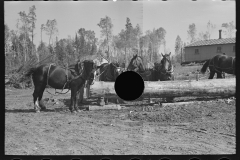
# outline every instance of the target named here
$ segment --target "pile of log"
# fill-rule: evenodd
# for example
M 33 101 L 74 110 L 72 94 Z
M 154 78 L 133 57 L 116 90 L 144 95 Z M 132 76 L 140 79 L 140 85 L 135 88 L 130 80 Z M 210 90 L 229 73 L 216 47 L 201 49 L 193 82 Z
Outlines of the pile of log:
M 209 80 L 209 79 L 197 81 L 196 80 L 190 81 L 192 80 L 182 81 L 167 81 L 149 82 L 145 82 L 145 87 L 144 92 L 142 96 L 145 97 L 159 98 L 176 97 L 207 97 L 205 96 L 212 97 L 224 97 L 235 96 L 236 90 L 236 79 L 234 78 L 231 78 L 227 79 L 213 79 Z M 90 97 L 101 97 L 116 98 L 118 97 L 115 91 L 114 86 L 114 82 L 98 82 L 96 81 L 90 88 Z
M 22 78 L 24 77 L 23 75 L 18 73 L 16 73 L 9 75 L 5 75 L 5 86 L 10 86 L 15 88 L 22 89 L 27 88 L 32 86 L 31 81 L 30 79 L 26 79 Z
M 17 69 L 12 70 L 9 75 L 5 75 L 5 85 L 9 85 L 15 88 L 19 88 L 19 89 L 31 87 L 32 86 L 32 82 L 31 82 L 30 78 L 26 78 L 24 75 L 30 68 L 39 66 L 40 65 L 48 63 L 51 63 L 53 55 L 48 55 L 39 62 L 38 61 L 36 57 L 34 57 L 30 58 L 27 62 L 22 65 Z

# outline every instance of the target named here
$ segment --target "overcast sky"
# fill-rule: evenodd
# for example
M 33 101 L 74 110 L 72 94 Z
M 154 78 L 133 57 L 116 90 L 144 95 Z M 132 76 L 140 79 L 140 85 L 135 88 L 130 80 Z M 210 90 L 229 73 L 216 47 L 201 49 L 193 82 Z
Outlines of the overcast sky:
M 79 28 L 84 28 L 87 30 L 93 30 L 98 38 L 100 39 L 100 29 L 97 25 L 100 21 L 100 19 L 105 17 L 106 15 L 110 17 L 114 26 L 113 29 L 113 34 L 117 35 L 121 30 L 125 28 L 126 18 L 129 17 L 134 28 L 138 24 L 141 26 L 144 34 L 148 30 L 156 29 L 162 26 L 166 31 L 166 47 L 174 54 L 174 46 L 177 35 L 179 35 L 184 42 L 188 42 L 187 35 L 188 26 L 193 23 L 195 23 L 198 33 L 202 31 L 205 32 L 207 24 L 209 20 L 216 25 L 216 30 L 212 34 L 211 39 L 218 39 L 218 31 L 221 27 L 222 23 L 228 23 L 232 21 L 236 22 L 236 6 L 235 1 L 207 0 L 189 1 L 191 0 L 166 1 L 168 2 L 149 0 L 151 1 L 135 2 L 123 1 L 119 2 L 69 1 L 12 1 L 4 2 L 5 16 L 5 22 L 9 27 L 11 29 L 16 29 L 16 24 L 20 11 L 24 11 L 28 14 L 30 6 L 35 5 L 37 17 L 34 43 L 38 46 L 41 40 L 41 34 L 40 30 L 41 24 L 46 24 L 47 20 L 51 20 L 56 19 L 58 24 L 57 26 L 59 31 L 58 39 L 65 38 L 69 36 L 74 37 Z M 43 33 L 43 41 L 48 43 L 48 36 Z

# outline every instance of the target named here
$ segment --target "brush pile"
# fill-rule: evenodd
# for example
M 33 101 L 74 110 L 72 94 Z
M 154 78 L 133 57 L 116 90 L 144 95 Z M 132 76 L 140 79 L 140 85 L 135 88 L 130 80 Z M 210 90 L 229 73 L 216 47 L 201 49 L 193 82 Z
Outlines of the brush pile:
M 7 75 L 5 75 L 5 86 L 8 85 L 12 87 L 22 89 L 22 88 L 31 87 L 32 85 L 31 79 L 29 78 L 27 78 L 23 75 L 31 68 L 36 67 L 43 64 L 51 63 L 53 55 L 46 55 L 48 56 L 44 57 L 39 63 L 37 57 L 35 57 L 35 56 L 31 58 L 25 63 L 21 65 L 18 69 L 14 69 Z

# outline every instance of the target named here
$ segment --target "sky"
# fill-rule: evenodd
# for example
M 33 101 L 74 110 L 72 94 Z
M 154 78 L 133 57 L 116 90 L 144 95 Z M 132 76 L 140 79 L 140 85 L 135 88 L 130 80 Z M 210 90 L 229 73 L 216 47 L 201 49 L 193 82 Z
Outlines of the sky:
M 166 48 L 174 54 L 174 49 L 176 37 L 179 35 L 183 42 L 189 42 L 187 31 L 190 24 L 195 23 L 197 30 L 197 36 L 199 32 L 205 32 L 207 29 L 207 24 L 209 20 L 216 25 L 216 30 L 211 34 L 211 39 L 216 39 L 220 36 L 218 30 L 223 28 L 221 27 L 222 23 L 228 23 L 232 21 L 236 22 L 236 5 L 235 1 L 207 0 L 196 1 L 186 0 L 177 0 L 164 1 L 152 0 L 146 1 L 147 0 L 141 2 L 121 1 L 112 2 L 104 1 L 26 1 L 4 1 L 4 20 L 10 29 L 16 30 L 17 19 L 20 17 L 18 13 L 21 11 L 28 13 L 31 6 L 35 5 L 36 9 L 36 15 L 37 17 L 34 43 L 38 46 L 41 40 L 41 29 L 40 31 L 41 24 L 46 24 L 47 20 L 51 20 L 56 19 L 58 31 L 58 39 L 67 38 L 68 36 L 75 37 L 75 33 L 81 28 L 94 31 L 98 39 L 101 39 L 100 34 L 100 27 L 97 25 L 103 17 L 108 16 L 112 19 L 113 27 L 113 34 L 116 35 L 123 29 L 125 29 L 126 19 L 128 17 L 130 18 L 131 22 L 134 27 L 139 24 L 144 34 L 148 30 L 156 29 L 161 27 L 166 30 Z M 43 32 L 43 41 L 48 43 L 49 37 Z M 163 46 L 159 51 L 163 53 Z M 225 38 L 223 34 L 221 38 Z

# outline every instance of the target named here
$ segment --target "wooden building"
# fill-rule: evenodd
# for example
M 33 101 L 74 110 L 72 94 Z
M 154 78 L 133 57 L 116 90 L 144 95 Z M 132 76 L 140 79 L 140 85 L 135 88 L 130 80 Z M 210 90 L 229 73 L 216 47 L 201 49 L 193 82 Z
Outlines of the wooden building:
M 189 45 L 184 48 L 185 52 L 184 57 L 185 61 L 181 63 L 184 64 L 184 63 L 197 62 L 202 62 L 212 58 L 214 56 L 218 54 L 224 54 L 224 53 L 229 56 L 235 56 L 235 42 L 236 42 L 235 38 L 221 38 L 221 30 L 219 30 L 219 39 L 214 39 L 197 41 Z

